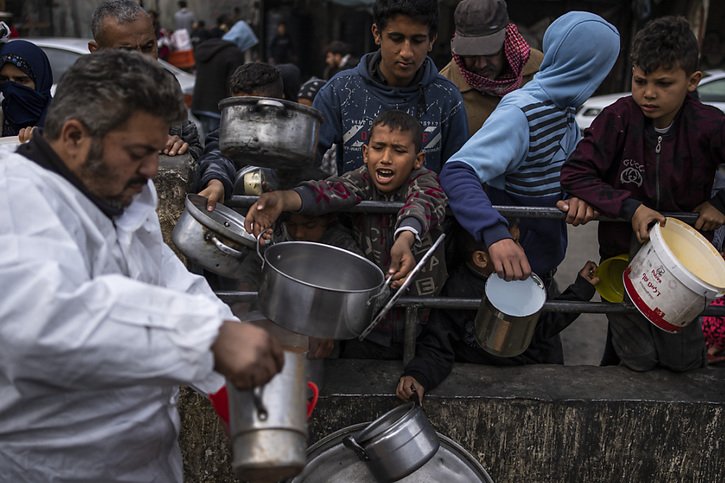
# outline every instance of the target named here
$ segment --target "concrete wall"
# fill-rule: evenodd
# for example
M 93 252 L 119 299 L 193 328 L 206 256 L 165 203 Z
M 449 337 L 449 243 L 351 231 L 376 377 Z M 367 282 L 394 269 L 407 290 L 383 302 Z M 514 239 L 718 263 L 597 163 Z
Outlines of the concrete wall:
M 459 443 L 479 460 L 496 482 L 647 482 L 661 481 L 706 482 L 725 481 L 725 368 L 709 368 L 680 375 L 662 370 L 639 374 L 619 367 L 565 366 L 534 366 L 503 368 L 458 364 L 449 378 L 424 400 L 424 409 L 436 429 Z M 400 403 L 393 394 L 403 363 L 396 361 L 329 360 L 325 362 L 324 381 L 318 406 L 310 422 L 310 443 L 349 425 L 373 420 Z M 178 404 L 182 417 L 181 441 L 186 482 L 234 482 L 228 437 L 206 399 L 185 388 Z M 162 157 L 160 173 L 156 181 L 160 200 L 159 213 L 167 241 L 181 210 L 194 166 L 189 156 Z

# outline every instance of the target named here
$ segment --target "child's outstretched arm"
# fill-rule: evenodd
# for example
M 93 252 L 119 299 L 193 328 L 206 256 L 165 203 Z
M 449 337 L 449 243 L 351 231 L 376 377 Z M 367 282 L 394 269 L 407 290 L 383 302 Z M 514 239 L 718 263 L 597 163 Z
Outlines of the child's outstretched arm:
M 299 211 L 302 205 L 302 201 L 300 196 L 295 190 L 286 190 L 263 193 L 259 198 L 249 209 L 245 218 L 245 229 L 250 233 L 256 236 L 272 226 L 283 211 Z
M 595 295 L 595 286 L 600 280 L 596 274 L 597 264 L 592 261 L 587 261 L 579 273 L 574 283 L 568 287 L 565 291 L 554 299 L 558 301 L 589 301 Z M 542 325 L 541 330 L 541 337 L 548 338 L 557 335 L 579 317 L 580 313 L 543 312 L 540 317 L 539 324 Z
M 391 249 L 391 263 L 387 274 L 392 276 L 391 288 L 397 289 L 404 283 L 405 279 L 415 266 L 416 261 L 412 252 L 412 247 L 416 240 L 416 236 L 414 232 L 407 230 L 403 230 L 398 235 Z

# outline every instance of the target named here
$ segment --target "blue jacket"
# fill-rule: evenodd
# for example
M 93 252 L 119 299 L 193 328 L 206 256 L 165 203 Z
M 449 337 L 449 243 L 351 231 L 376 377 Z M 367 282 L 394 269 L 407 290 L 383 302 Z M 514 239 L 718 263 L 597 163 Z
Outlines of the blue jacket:
M 619 52 L 619 35 L 616 28 L 597 15 L 586 12 L 569 12 L 552 23 L 545 33 L 543 41 L 544 58 L 539 71 L 529 83 L 504 97 L 499 105 L 477 133 L 447 161 L 441 173 L 441 184 L 449 197 L 449 205 L 460 224 L 478 240 L 490 245 L 510 236 L 505 218 L 492 208 L 492 204 L 527 206 L 554 206 L 563 196 L 559 181 L 560 168 L 577 144 L 580 134 L 574 118 L 576 108 L 592 95 L 614 64 Z M 521 242 L 534 272 L 544 275 L 557 267 L 564 257 L 567 243 L 565 222 L 557 220 L 525 219 L 521 221 Z M 482 184 L 488 185 L 485 193 Z
M 428 57 L 419 70 L 419 81 L 408 87 L 392 87 L 376 81 L 369 72 L 369 67 L 379 61 L 380 52 L 365 54 L 356 68 L 339 72 L 322 87 L 314 99 L 313 107 L 321 111 L 324 120 L 320 130 L 318 147 L 319 159 L 335 143 L 338 147 L 338 173 L 342 174 L 363 166 L 362 145 L 366 143 L 372 122 L 377 115 L 386 110 L 397 109 L 411 114 L 420 121 L 424 129 L 423 146 L 426 156 L 425 166 L 438 174 L 443 163 L 465 143 L 468 134 L 467 120 L 460 92 L 451 82 L 440 75 L 432 60 Z

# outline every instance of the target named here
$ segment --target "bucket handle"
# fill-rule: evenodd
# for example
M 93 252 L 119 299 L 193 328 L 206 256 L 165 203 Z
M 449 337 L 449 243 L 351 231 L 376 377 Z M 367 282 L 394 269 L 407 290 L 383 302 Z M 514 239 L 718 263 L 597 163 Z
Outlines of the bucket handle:
M 227 255 L 232 256 L 236 258 L 243 258 L 244 254 L 237 250 L 225 244 L 221 241 L 214 235 L 208 232 L 205 237 L 207 241 L 211 241 L 219 251 Z
M 347 435 L 342 441 L 344 446 L 352 450 L 357 454 L 358 458 L 362 461 L 369 461 L 370 459 L 367 453 L 364 448 L 359 445 L 352 435 Z
M 311 381 L 308 381 L 307 384 L 308 388 L 312 391 L 312 399 L 307 403 L 306 416 L 308 420 L 310 418 L 317 404 L 319 396 L 319 390 L 318 385 Z

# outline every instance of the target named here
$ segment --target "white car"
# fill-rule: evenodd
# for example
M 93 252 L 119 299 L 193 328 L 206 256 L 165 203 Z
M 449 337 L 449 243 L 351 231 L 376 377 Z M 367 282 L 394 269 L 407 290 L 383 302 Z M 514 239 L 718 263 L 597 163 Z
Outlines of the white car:
M 721 70 L 712 70 L 703 72 L 703 77 L 698 88 L 698 93 L 701 101 L 706 104 L 716 107 L 725 113 L 725 71 Z M 595 117 L 606 107 L 623 97 L 630 95 L 629 91 L 605 95 L 592 97 L 585 102 L 578 110 L 576 114 L 576 121 L 580 129 L 588 128 Z
M 45 52 L 49 60 L 53 74 L 54 83 L 50 93 L 55 94 L 55 88 L 61 77 L 65 72 L 79 57 L 90 53 L 88 49 L 88 39 L 78 38 L 49 37 L 47 38 L 26 38 L 24 39 L 37 45 Z M 163 67 L 177 78 L 181 87 L 184 97 L 185 104 L 190 108 L 195 81 L 195 76 L 172 65 L 162 60 L 159 60 Z

